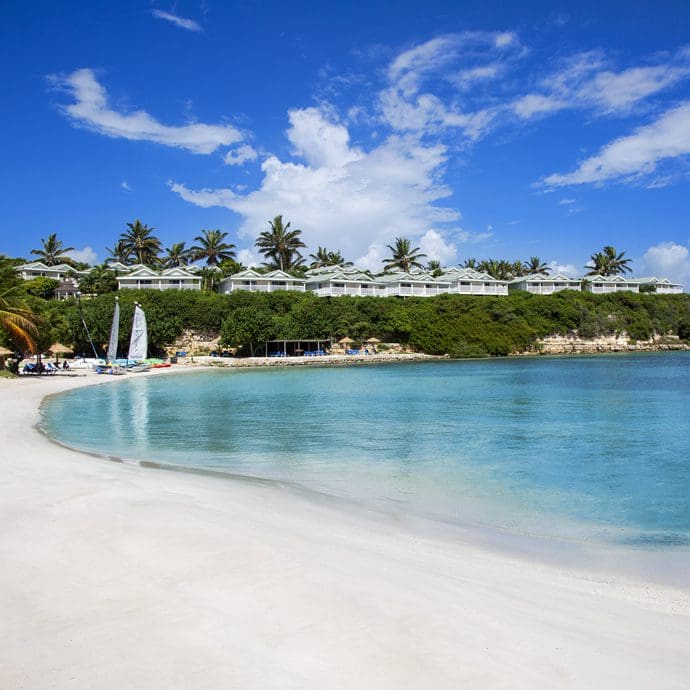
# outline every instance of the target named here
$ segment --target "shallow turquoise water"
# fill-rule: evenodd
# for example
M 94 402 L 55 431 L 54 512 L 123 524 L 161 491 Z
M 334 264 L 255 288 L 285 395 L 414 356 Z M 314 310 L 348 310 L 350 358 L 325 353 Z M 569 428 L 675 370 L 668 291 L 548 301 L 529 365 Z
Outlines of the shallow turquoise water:
M 44 405 L 42 427 L 51 437 L 78 448 L 122 457 L 292 482 L 322 492 L 393 510 L 422 514 L 446 522 L 487 525 L 517 532 L 661 546 L 690 545 L 690 357 L 687 352 L 666 354 L 444 362 L 340 368 L 273 368 L 269 370 L 204 371 L 181 376 L 144 378 L 77 390 L 53 398 Z

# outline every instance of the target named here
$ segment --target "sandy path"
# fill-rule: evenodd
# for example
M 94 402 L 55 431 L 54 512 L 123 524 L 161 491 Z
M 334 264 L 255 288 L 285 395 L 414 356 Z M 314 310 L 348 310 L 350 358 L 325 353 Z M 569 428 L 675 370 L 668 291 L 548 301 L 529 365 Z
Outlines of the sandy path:
M 690 684 L 690 592 L 610 576 L 594 578 L 488 551 L 461 541 L 421 535 L 375 515 L 357 514 L 307 501 L 285 490 L 100 461 L 53 445 L 33 428 L 40 399 L 48 392 L 84 384 L 84 378 L 0 382 L 0 688 L 142 688 L 274 689 L 405 688 L 688 688 Z

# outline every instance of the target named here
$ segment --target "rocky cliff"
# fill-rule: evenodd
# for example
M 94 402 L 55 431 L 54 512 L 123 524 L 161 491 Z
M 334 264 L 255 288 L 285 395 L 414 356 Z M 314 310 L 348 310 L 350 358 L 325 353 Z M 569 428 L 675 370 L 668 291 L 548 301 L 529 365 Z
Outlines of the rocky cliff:
M 690 350 L 690 345 L 679 340 L 678 336 L 668 335 L 656 335 L 647 340 L 632 340 L 625 332 L 615 335 L 602 336 L 591 338 L 582 338 L 575 331 L 564 335 L 554 335 L 546 337 L 537 341 L 534 347 L 524 354 L 577 354 L 652 351 Z

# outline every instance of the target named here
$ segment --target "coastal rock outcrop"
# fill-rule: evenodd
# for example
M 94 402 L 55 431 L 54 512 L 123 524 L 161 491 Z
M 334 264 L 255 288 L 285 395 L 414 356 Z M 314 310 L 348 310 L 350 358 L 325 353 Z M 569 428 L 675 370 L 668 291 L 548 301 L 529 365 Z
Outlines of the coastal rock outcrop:
M 690 350 L 690 346 L 673 335 L 654 335 L 646 340 L 635 340 L 630 338 L 626 332 L 590 338 L 583 338 L 576 331 L 565 334 L 559 334 L 548 336 L 537 341 L 534 347 L 524 354 L 547 354 L 551 355 L 566 354 L 584 354 L 603 353 L 684 350 Z

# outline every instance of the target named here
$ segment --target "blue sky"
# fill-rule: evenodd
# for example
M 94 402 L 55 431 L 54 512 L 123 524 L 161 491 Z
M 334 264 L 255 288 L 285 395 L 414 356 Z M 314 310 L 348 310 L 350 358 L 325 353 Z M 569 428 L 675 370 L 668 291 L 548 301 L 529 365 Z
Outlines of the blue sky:
M 635 275 L 658 274 L 690 283 L 690 10 L 688 2 L 532 3 L 513 8 L 502 2 L 346 3 L 180 1 L 172 3 L 144 2 L 34 3 L 6 2 L 0 11 L 0 65 L 6 96 L 1 115 L 2 252 L 26 257 L 52 231 L 88 261 L 103 261 L 127 222 L 138 218 L 156 229 L 165 246 L 184 240 L 190 245 L 203 228 L 227 230 L 244 263 L 259 262 L 252 241 L 279 212 L 302 231 L 311 252 L 319 245 L 339 250 L 362 267 L 377 269 L 395 236 L 408 236 L 430 256 L 450 266 L 470 257 L 527 258 L 533 255 L 576 275 L 593 252 L 610 243 L 634 259 Z

